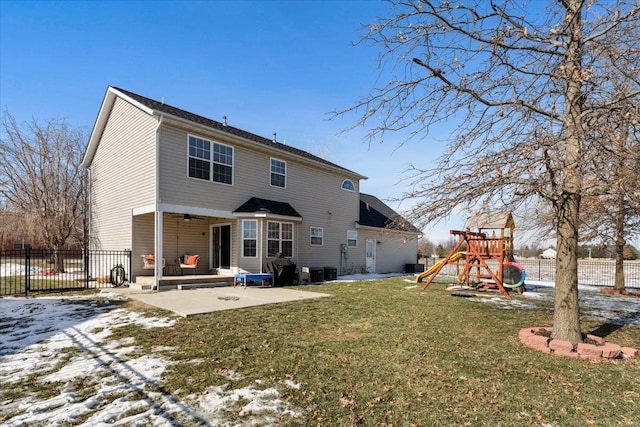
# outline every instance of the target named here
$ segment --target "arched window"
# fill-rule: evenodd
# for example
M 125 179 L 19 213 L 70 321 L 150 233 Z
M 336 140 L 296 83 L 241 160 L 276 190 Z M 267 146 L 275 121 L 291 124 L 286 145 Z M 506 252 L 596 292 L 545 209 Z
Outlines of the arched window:
M 341 188 L 344 190 L 351 191 L 355 191 L 355 187 L 352 181 L 348 179 L 345 179 L 342 183 Z

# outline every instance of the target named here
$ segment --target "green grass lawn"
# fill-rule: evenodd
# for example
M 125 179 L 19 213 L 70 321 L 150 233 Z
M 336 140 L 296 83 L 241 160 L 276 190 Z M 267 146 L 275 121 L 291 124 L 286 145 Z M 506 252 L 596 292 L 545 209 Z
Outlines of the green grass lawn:
M 181 398 L 230 381 L 220 373 L 232 371 L 240 375 L 233 387 L 253 384 L 260 379 L 265 387 L 276 386 L 288 378 L 302 387 L 283 391 L 283 398 L 305 414 L 304 425 L 339 426 L 483 425 L 524 426 L 613 426 L 640 425 L 640 360 L 596 362 L 555 357 L 526 348 L 518 341 L 518 330 L 523 327 L 552 325 L 552 312 L 549 308 L 504 310 L 493 305 L 451 296 L 441 284 L 432 284 L 425 292 L 400 278 L 382 280 L 347 283 L 339 282 L 299 289 L 329 293 L 332 297 L 214 313 L 181 320 L 173 327 L 155 329 L 151 335 L 143 330 L 122 328 L 115 332 L 124 336 L 134 335 L 137 343 L 148 349 L 160 345 L 174 347 L 165 355 L 177 362 L 168 368 L 163 387 Z M 610 330 L 607 341 L 640 349 L 640 330 L 637 326 L 609 327 L 601 323 L 585 321 L 582 325 L 584 333 L 600 328 Z

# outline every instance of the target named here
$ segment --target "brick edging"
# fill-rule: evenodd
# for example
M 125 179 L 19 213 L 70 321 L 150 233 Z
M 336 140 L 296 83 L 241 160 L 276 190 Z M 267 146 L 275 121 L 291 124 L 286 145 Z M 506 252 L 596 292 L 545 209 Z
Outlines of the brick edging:
M 588 359 L 619 359 L 636 358 L 638 355 L 638 350 L 630 347 L 621 347 L 615 344 L 606 342 L 600 337 L 588 334 L 587 338 L 599 344 L 595 344 L 579 343 L 576 347 L 568 341 L 553 339 L 546 336 L 536 334 L 540 332 L 552 333 L 553 328 L 549 327 L 534 327 L 532 328 L 524 328 L 519 331 L 519 339 L 524 345 L 533 349 L 558 356 Z

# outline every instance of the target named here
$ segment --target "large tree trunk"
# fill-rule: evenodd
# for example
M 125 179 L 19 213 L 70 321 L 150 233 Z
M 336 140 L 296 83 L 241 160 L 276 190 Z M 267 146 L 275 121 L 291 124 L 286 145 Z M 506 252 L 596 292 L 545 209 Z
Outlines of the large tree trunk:
M 626 201 L 623 192 L 619 191 L 617 196 L 615 212 L 616 216 L 615 221 L 615 241 L 616 253 L 615 274 L 614 289 L 622 291 L 625 291 L 624 266 L 625 228 L 625 223 L 626 215 L 625 209 Z M 623 124 L 617 143 L 617 149 L 618 153 L 624 153 L 626 150 L 627 140 L 629 136 L 629 127 Z M 629 178 L 626 175 L 628 170 L 625 166 L 626 162 L 624 156 L 620 156 L 617 171 L 615 175 L 620 184 Z
M 553 338 L 569 341 L 576 344 L 582 341 L 579 316 L 577 261 L 579 210 L 582 188 L 582 143 L 584 139 L 582 127 L 582 45 L 582 24 L 580 11 L 582 0 L 571 0 L 567 2 L 568 34 L 566 61 L 567 84 L 566 89 L 566 115 L 564 132 L 565 136 L 565 155 L 560 198 L 557 206 L 558 212 L 556 276 L 553 334 Z
M 625 215 L 624 212 L 625 204 L 624 195 L 619 194 L 618 199 L 616 217 L 616 238 L 615 242 L 616 250 L 615 273 L 614 289 L 623 291 L 625 290 L 624 267 L 624 249 L 625 245 L 624 226 Z
M 579 197 L 571 197 L 563 206 L 559 216 L 557 246 L 555 296 L 554 308 L 553 337 L 559 339 L 566 340 L 576 344 L 582 341 L 579 317 L 577 259 L 578 233 L 577 229 L 579 201 Z

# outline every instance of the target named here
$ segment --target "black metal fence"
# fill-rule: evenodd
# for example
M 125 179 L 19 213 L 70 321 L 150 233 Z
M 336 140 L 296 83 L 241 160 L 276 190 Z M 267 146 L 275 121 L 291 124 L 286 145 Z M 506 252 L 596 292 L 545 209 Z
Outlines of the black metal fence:
M 605 286 L 614 286 L 615 274 L 615 261 L 611 260 L 581 259 L 578 262 L 578 283 L 582 285 Z M 517 262 L 523 266 L 526 272 L 526 280 L 551 282 L 555 282 L 556 274 L 556 261 L 552 259 L 526 259 L 518 258 Z M 624 267 L 625 286 L 628 288 L 640 288 L 640 261 L 624 261 Z M 464 261 L 458 264 L 451 264 L 446 266 L 441 270 L 441 274 L 457 277 L 464 265 Z M 497 261 L 488 260 L 487 263 L 493 269 L 497 269 Z M 428 264 L 433 265 L 433 259 L 428 259 Z M 435 262 L 441 261 L 436 258 Z
M 27 296 L 32 292 L 45 292 L 104 288 L 124 285 L 131 276 L 131 251 L 73 250 L 62 250 L 56 251 L 44 249 L 35 249 L 27 248 L 22 250 L 12 250 L 0 251 L 0 296 L 9 295 L 23 295 Z

